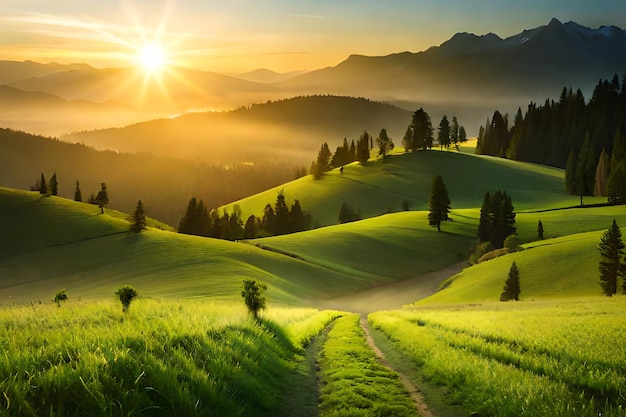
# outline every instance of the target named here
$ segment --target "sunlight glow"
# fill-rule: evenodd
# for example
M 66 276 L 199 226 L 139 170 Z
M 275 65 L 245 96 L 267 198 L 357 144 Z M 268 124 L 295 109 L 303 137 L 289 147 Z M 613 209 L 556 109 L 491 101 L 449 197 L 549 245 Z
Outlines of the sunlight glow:
M 140 64 L 147 73 L 154 73 L 162 71 L 167 65 L 167 58 L 165 50 L 157 43 L 153 42 L 144 46 L 138 51 L 139 53 L 138 59 Z

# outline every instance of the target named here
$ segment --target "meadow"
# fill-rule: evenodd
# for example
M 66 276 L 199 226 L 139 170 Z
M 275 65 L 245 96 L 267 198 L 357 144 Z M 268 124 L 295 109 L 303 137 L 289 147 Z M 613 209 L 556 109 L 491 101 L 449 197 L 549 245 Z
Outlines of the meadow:
M 281 395 L 291 377 L 294 367 L 308 343 L 341 313 L 300 308 L 269 308 L 260 324 L 250 319 L 243 304 L 216 301 L 147 299 L 140 298 L 131 304 L 128 314 L 122 313 L 120 304 L 112 301 L 66 301 L 60 307 L 50 304 L 5 308 L 0 310 L 0 376 L 0 414 L 10 416 L 163 416 L 201 416 L 206 415 L 257 416 L 274 415 L 288 400 Z
M 623 318 L 623 297 L 605 298 L 597 297 L 560 301 L 524 303 L 498 303 L 432 308 L 422 307 L 390 312 L 373 313 L 368 317 L 372 326 L 382 331 L 413 365 L 427 382 L 445 388 L 447 402 L 460 405 L 466 414 L 501 416 L 626 416 L 626 345 L 623 335 L 626 331 L 626 322 Z

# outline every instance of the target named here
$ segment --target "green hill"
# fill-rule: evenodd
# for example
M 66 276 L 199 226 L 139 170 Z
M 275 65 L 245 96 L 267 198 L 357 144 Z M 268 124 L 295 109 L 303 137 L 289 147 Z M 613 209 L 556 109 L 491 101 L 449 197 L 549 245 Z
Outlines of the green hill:
M 128 232 L 129 224 L 121 214 L 108 210 L 101 216 L 97 207 L 56 197 L 43 197 L 36 193 L 0 188 L 0 218 L 5 219 L 0 244 L 0 304 L 19 303 L 36 300 L 49 301 L 56 291 L 65 288 L 70 296 L 94 298 L 111 297 L 116 288 L 127 283 L 136 287 L 142 295 L 160 297 L 211 297 L 223 299 L 238 299 L 242 278 L 253 278 L 269 283 L 268 297 L 271 301 L 294 304 L 307 304 L 309 299 L 324 298 L 345 294 L 370 285 L 365 280 L 244 244 L 178 234 L 154 228 L 138 235 Z
M 427 210 L 432 179 L 437 174 L 442 175 L 450 196 L 452 209 L 480 207 L 485 192 L 500 189 L 505 190 L 512 196 L 516 211 L 546 209 L 578 205 L 579 201 L 577 197 L 569 195 L 564 191 L 564 172 L 558 169 L 492 157 L 471 155 L 466 153 L 431 151 L 422 151 L 413 153 L 395 154 L 385 159 L 372 160 L 364 165 L 353 163 L 344 167 L 343 173 L 336 169 L 325 174 L 319 181 L 307 176 L 223 207 L 231 213 L 235 204 L 239 205 L 245 217 L 251 214 L 260 216 L 266 203 L 274 204 L 278 192 L 283 189 L 288 200 L 298 199 L 304 210 L 312 215 L 314 223 L 321 226 L 336 224 L 341 204 L 345 202 L 358 210 L 363 218 L 370 217 L 401 210 L 404 201 L 408 202 L 410 210 Z M 586 203 L 604 201 L 599 199 L 587 198 Z
M 523 246 L 525 250 L 500 257 L 468 268 L 447 280 L 443 285 L 444 289 L 418 303 L 420 304 L 439 303 L 477 303 L 498 301 L 511 264 L 515 260 L 520 272 L 521 300 L 547 299 L 601 295 L 598 267 L 600 256 L 597 248 L 602 234 L 610 225 L 614 218 L 620 225 L 626 225 L 626 213 L 623 206 L 609 207 L 576 209 L 537 213 L 526 213 L 518 215 L 518 230 L 521 237 L 534 241 Z M 539 217 L 546 226 L 546 235 L 553 238 L 542 240 L 536 240 L 536 225 Z

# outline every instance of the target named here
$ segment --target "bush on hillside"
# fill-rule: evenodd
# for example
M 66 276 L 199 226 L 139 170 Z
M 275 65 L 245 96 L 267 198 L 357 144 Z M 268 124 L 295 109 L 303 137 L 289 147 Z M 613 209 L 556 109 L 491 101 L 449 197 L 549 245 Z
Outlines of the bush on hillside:
M 507 237 L 504 241 L 504 248 L 508 249 L 510 253 L 511 252 L 516 252 L 524 249 L 521 246 L 522 242 L 520 238 L 515 234 L 512 234 Z
M 132 286 L 128 285 L 124 285 L 116 290 L 115 294 L 117 295 L 119 299 L 122 304 L 122 312 L 127 313 L 131 303 L 133 299 L 137 297 L 138 293 Z
M 483 255 L 478 259 L 478 263 L 480 263 L 491 260 L 510 253 L 511 251 L 507 248 L 502 248 L 494 250 L 493 250 Z
M 479 244 L 478 245 L 470 257 L 470 262 L 471 264 L 475 264 L 479 263 L 479 259 L 484 255 L 489 252 L 493 250 L 493 246 L 490 241 L 486 241 Z

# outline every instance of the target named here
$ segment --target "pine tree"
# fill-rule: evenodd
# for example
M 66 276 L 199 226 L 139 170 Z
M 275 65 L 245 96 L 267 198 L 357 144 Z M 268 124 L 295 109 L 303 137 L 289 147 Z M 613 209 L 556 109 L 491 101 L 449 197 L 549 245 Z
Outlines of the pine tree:
M 394 146 L 392 139 L 388 135 L 386 129 L 383 128 L 380 132 L 376 140 L 379 151 L 377 155 L 382 156 L 385 158 L 388 153 L 393 150 Z
M 459 128 L 458 120 L 456 116 L 453 116 L 450 128 L 450 142 L 456 147 L 460 141 L 459 135 L 460 133 L 460 126 Z
M 276 218 L 273 207 L 269 203 L 264 207 L 264 211 L 261 223 L 262 224 L 262 228 L 267 234 L 271 235 L 275 235 L 276 225 Z
M 574 182 L 574 187 L 576 195 L 580 196 L 580 205 L 583 206 L 583 196 L 592 195 L 595 183 L 595 173 L 596 167 L 593 146 L 588 134 L 579 153 L 576 164 L 576 172 Z
M 311 173 L 315 179 L 319 179 L 323 173 L 328 171 L 330 168 L 330 163 L 332 155 L 327 143 L 323 143 L 318 153 L 317 159 L 312 164 L 311 169 Z
M 512 299 L 518 302 L 521 291 L 520 285 L 519 270 L 514 260 L 509 271 L 508 277 L 505 281 L 505 283 L 501 297 L 501 301 L 507 301 Z
M 370 156 L 370 136 L 368 132 L 364 131 L 361 135 L 357 143 L 356 152 L 356 158 L 360 163 L 364 163 L 368 161 Z
M 603 233 L 599 246 L 599 250 L 602 257 L 599 265 L 600 277 L 600 282 L 604 295 L 611 296 L 617 294 L 618 279 L 626 277 L 626 263 L 624 259 L 624 245 L 621 235 L 621 231 L 614 219 L 611 227 Z M 626 294 L 626 281 L 623 284 L 623 290 Z
M 446 115 L 444 115 L 441 120 L 438 129 L 438 141 L 441 148 L 446 147 L 444 148 L 449 148 L 450 144 L 450 125 L 448 119 Z
M 544 230 L 543 225 L 541 220 L 538 221 L 537 230 L 537 234 L 539 239 L 542 240 L 544 239 Z
M 254 215 L 250 215 L 246 221 L 244 227 L 243 235 L 243 239 L 252 239 L 256 238 L 257 234 L 257 221 L 255 216 Z
M 491 228 L 490 213 L 489 206 L 490 198 L 490 193 L 486 192 L 484 196 L 483 201 L 480 212 L 479 224 L 478 231 L 478 236 L 479 242 L 486 242 L 490 240 Z
M 489 241 L 496 248 L 502 248 L 505 238 L 516 233 L 515 220 L 515 215 L 511 197 L 504 191 L 498 190 L 492 194 L 487 192 L 484 197 L 481 209 L 478 232 L 479 242 Z
M 39 183 L 39 190 L 40 194 L 45 195 L 49 194 L 48 193 L 48 187 L 45 178 L 44 174 L 42 172 L 41 177 Z
M 431 187 L 431 193 L 429 201 L 429 208 L 430 208 L 428 216 L 429 225 L 437 227 L 438 232 L 441 231 L 440 226 L 442 221 L 446 221 L 449 220 L 450 205 L 450 201 L 447 189 L 441 175 L 436 175 L 433 180 Z
M 463 125 L 459 127 L 458 141 L 461 143 L 463 143 L 467 141 L 467 135 L 466 130 Z
M 79 181 L 77 179 L 76 184 L 74 197 L 74 201 L 81 202 L 82 202 L 82 193 L 80 189 Z
M 278 194 L 276 200 L 274 208 L 275 220 L 275 224 L 274 235 L 280 235 L 288 233 L 290 229 L 289 218 L 289 208 L 286 203 L 286 198 L 283 189 Z
M 619 128 L 614 135 L 613 148 L 610 163 L 610 173 L 607 182 L 607 188 L 608 204 L 626 204 L 626 141 Z
M 135 233 L 139 233 L 147 229 L 147 221 L 143 204 L 140 199 L 137 204 L 136 208 L 131 218 L 131 223 L 130 230 Z
M 413 133 L 412 132 L 411 126 L 409 125 L 403 137 L 402 142 L 405 152 L 416 150 L 411 146 L 413 145 L 412 138 Z
M 56 173 L 54 173 L 51 178 L 50 180 L 49 187 L 49 191 L 51 195 L 56 196 L 58 195 L 58 182 Z

